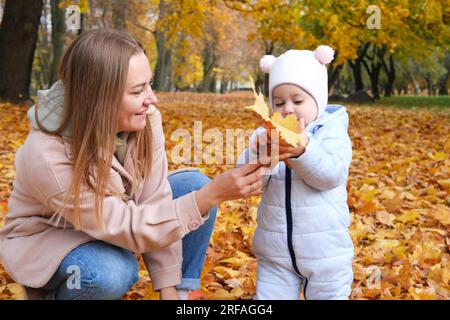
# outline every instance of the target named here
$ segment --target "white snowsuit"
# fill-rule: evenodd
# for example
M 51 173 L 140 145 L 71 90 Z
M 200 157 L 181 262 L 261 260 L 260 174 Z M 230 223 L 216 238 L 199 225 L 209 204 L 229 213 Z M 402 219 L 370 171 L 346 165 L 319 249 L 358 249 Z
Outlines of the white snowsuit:
M 353 279 L 352 264 L 354 249 L 348 230 L 350 222 L 346 185 L 352 154 L 351 142 L 348 133 L 348 115 L 345 107 L 337 105 L 328 105 L 323 115 L 309 124 L 306 128 L 310 139 L 305 151 L 300 157 L 288 160 L 293 170 L 288 169 L 283 161 L 278 163 L 266 178 L 266 187 L 258 211 L 258 224 L 253 241 L 253 250 L 258 259 L 257 276 L 257 293 L 255 299 L 281 299 L 292 300 L 299 299 L 302 286 L 306 299 L 348 299 Z M 248 162 L 249 148 L 239 157 L 238 165 Z M 259 127 L 250 138 L 255 140 L 256 134 L 265 128 Z

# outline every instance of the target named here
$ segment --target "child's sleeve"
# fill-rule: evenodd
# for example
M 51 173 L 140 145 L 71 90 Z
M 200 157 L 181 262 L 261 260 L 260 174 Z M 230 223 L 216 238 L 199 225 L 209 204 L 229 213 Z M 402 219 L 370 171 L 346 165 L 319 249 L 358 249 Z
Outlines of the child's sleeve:
M 319 142 L 314 136 L 310 136 L 308 144 L 304 153 L 297 158 L 291 158 L 288 160 L 296 174 L 302 178 L 306 183 L 312 187 L 323 191 L 332 189 L 346 182 L 348 176 L 348 172 L 352 157 L 352 150 L 351 141 L 348 132 L 348 122 L 349 124 L 348 114 L 345 112 L 338 118 L 328 124 L 322 128 L 327 130 L 325 138 Z

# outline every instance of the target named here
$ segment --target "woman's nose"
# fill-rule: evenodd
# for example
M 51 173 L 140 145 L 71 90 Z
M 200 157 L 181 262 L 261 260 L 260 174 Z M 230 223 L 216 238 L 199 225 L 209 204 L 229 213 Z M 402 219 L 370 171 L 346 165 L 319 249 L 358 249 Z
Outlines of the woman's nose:
M 149 105 L 153 104 L 153 105 L 157 104 L 158 100 L 151 88 L 150 87 L 150 91 L 148 95 L 144 101 L 144 105 L 148 106 Z

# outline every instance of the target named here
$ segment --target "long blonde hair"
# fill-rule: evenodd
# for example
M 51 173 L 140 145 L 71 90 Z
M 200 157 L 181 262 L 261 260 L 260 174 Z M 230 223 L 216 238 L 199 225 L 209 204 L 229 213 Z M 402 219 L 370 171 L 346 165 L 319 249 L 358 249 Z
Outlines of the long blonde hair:
M 104 229 L 104 222 L 102 216 L 103 199 L 111 191 L 107 189 L 116 141 L 119 109 L 124 92 L 130 58 L 134 55 L 144 51 L 141 45 L 130 35 L 121 31 L 102 29 L 96 29 L 84 33 L 77 37 L 65 52 L 59 67 L 59 79 L 63 82 L 65 93 L 64 102 L 65 106 L 63 120 L 59 128 L 54 131 L 50 131 L 44 128 L 39 122 L 36 109 L 36 119 L 40 129 L 49 134 L 61 134 L 69 125 L 71 130 L 73 162 L 73 178 L 70 189 L 65 201 L 66 206 L 69 202 L 73 207 L 73 217 L 74 225 L 77 230 L 82 229 L 80 205 L 81 201 L 80 196 L 85 187 L 94 192 L 95 196 L 95 214 L 98 222 Z M 145 129 L 131 133 L 128 141 L 135 143 L 135 148 L 131 155 L 133 160 L 133 187 L 130 194 L 134 194 L 136 187 L 150 174 L 152 158 L 152 131 L 148 118 Z

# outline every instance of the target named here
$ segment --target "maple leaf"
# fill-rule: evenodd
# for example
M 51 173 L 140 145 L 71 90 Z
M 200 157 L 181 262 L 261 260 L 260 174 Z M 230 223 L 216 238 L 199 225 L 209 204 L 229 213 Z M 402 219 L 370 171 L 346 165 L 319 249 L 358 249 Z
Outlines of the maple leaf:
M 280 112 L 276 112 L 270 117 L 270 110 L 266 103 L 263 95 L 261 92 L 257 93 L 252 77 L 251 79 L 253 92 L 255 99 L 255 105 L 247 106 L 246 108 L 253 111 L 257 115 L 262 119 L 267 130 L 274 129 L 278 131 L 281 139 L 285 142 L 294 147 L 296 147 L 300 144 L 306 147 L 306 142 L 305 137 L 301 134 L 299 125 L 299 121 L 293 113 L 284 118 L 282 116 Z

